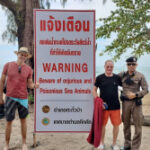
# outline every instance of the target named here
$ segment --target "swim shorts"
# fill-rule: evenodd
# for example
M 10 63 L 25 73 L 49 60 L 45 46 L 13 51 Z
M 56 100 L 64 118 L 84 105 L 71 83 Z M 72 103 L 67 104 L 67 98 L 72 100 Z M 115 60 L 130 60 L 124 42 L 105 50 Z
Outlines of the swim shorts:
M 15 119 L 15 114 L 17 108 L 18 110 L 19 118 L 22 119 L 26 118 L 28 114 L 28 109 L 22 105 L 18 102 L 9 97 L 6 97 L 5 106 L 5 113 L 6 119 L 7 121 L 11 121 Z

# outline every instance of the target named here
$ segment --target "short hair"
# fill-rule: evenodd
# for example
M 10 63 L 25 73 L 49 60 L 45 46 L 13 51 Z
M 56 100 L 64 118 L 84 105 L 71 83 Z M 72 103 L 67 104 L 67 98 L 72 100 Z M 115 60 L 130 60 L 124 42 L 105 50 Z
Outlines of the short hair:
M 111 60 L 106 60 L 105 63 L 104 67 L 108 62 L 111 62 L 114 66 L 114 62 Z

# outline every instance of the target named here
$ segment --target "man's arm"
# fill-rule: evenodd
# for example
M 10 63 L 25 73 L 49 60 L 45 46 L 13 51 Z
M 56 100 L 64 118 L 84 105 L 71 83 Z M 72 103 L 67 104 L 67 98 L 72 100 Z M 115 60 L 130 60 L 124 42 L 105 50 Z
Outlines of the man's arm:
M 140 84 L 141 82 L 141 86 L 142 90 L 136 93 L 137 97 L 142 97 L 146 95 L 149 91 L 148 90 L 148 84 L 143 74 L 142 76 Z
M 6 79 L 6 75 L 2 74 L 0 82 L 0 104 L 3 104 L 4 103 L 3 98 L 3 90 Z
M 97 92 L 97 87 L 95 85 L 93 88 L 93 95 L 95 99 L 98 95 Z
M 29 78 L 28 81 L 28 88 L 32 89 L 37 88 L 39 88 L 39 83 L 35 83 L 37 84 L 33 83 L 33 82 L 32 78 Z

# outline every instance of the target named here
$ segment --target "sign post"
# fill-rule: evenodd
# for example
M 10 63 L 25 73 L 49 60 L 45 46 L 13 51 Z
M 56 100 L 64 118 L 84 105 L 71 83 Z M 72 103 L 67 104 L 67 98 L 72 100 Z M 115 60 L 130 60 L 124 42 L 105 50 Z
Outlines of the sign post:
M 35 90 L 35 132 L 88 132 L 91 126 L 93 111 L 93 98 L 92 93 L 93 83 L 95 75 L 95 11 L 67 10 L 43 10 L 35 9 L 34 12 L 35 46 L 35 81 L 38 81 L 40 84 L 40 88 Z

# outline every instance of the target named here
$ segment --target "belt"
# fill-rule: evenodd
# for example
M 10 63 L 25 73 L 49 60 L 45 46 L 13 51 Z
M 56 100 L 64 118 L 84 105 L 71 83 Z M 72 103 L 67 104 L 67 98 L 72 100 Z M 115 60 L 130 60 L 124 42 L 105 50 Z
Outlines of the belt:
M 122 96 L 120 97 L 122 101 L 136 101 L 137 98 L 131 99 L 130 99 L 125 96 Z

